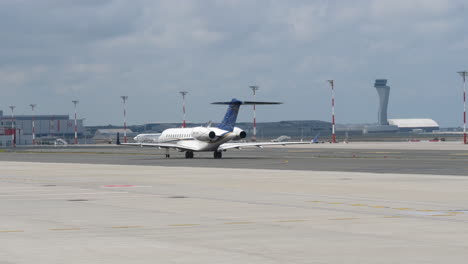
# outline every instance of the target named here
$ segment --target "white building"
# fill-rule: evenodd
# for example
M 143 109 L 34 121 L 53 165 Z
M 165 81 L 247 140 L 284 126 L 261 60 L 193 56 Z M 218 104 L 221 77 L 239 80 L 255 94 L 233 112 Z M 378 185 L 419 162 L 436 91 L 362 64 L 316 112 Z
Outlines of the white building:
M 409 132 L 415 130 L 421 130 L 425 132 L 431 132 L 435 130 L 439 130 L 439 124 L 435 121 L 432 119 L 419 119 L 413 118 L 415 119 L 390 119 L 388 120 L 390 125 L 392 125 L 397 126 L 399 131 L 404 132 Z

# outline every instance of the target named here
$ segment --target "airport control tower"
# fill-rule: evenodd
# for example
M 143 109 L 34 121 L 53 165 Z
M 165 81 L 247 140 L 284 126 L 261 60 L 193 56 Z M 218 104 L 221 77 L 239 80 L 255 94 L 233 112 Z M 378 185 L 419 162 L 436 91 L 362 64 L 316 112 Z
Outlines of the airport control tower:
M 386 126 L 389 124 L 387 118 L 387 111 L 389 98 L 390 88 L 387 84 L 387 79 L 376 79 L 374 87 L 375 87 L 379 96 L 380 102 L 378 112 L 378 124 L 382 126 Z

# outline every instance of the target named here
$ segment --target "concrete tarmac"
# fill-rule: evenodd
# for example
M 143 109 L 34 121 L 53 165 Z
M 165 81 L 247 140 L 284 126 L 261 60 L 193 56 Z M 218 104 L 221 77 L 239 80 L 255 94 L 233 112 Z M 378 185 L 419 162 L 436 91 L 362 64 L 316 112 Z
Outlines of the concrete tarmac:
M 363 143 L 341 144 L 323 144 L 271 147 L 260 149 L 231 150 L 223 153 L 223 160 L 213 160 L 211 152 L 205 153 L 195 153 L 195 159 L 185 159 L 184 154 L 179 152 L 171 151 L 171 158 L 166 160 L 164 150 L 152 148 L 147 148 L 116 146 L 90 146 L 47 148 L 24 148 L 0 153 L 0 160 L 7 161 L 22 161 L 45 162 L 101 164 L 117 164 L 136 165 L 190 167 L 238 168 L 261 169 L 300 170 L 360 172 L 429 174 L 434 175 L 457 175 L 464 176 L 468 175 L 468 147 L 460 143 L 428 142 L 418 143 Z
M 120 165 L 20 162 L 2 162 L 0 176 L 0 263 L 193 263 L 465 263 L 468 256 L 468 200 L 466 194 L 468 187 L 468 177 L 436 175 L 348 172 L 327 172 L 300 170 L 235 169 Z M 223 164 L 227 160 L 208 160 Z M 180 163 L 186 160 L 175 160 Z
M 170 159 L 164 158 L 164 150 L 107 146 L 79 146 L 60 148 L 21 148 L 0 152 L 0 263 L 230 263 L 465 263 L 468 256 L 468 200 L 466 195 L 468 176 L 468 146 L 450 143 L 393 144 L 381 143 L 357 144 L 323 144 L 228 151 L 221 160 L 214 160 L 211 153 L 197 153 L 194 159 L 185 159 L 182 153 L 174 153 Z

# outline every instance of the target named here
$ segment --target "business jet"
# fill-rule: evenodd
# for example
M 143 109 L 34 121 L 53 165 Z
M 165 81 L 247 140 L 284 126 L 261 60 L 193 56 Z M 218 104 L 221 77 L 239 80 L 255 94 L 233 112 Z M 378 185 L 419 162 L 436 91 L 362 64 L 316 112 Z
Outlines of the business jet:
M 148 147 L 155 147 L 166 150 L 166 158 L 170 158 L 169 150 L 174 149 L 181 152 L 185 152 L 185 158 L 190 159 L 194 157 L 194 152 L 213 152 L 213 156 L 216 160 L 222 158 L 222 152 L 232 149 L 240 149 L 244 147 L 248 147 L 253 146 L 262 148 L 264 146 L 275 145 L 309 144 L 313 142 L 229 142 L 232 141 L 244 139 L 247 135 L 245 131 L 235 126 L 236 121 L 238 114 L 241 105 L 246 105 L 277 104 L 277 103 L 242 101 L 233 98 L 230 102 L 216 102 L 212 104 L 228 105 L 227 111 L 221 123 L 216 127 L 206 126 L 208 127 L 178 128 L 165 129 L 158 138 L 152 138 L 152 142 L 121 143 L 121 145 Z
M 161 133 L 150 133 L 148 134 L 139 134 L 133 138 L 135 142 L 140 143 L 157 143 L 159 138 L 161 135 Z

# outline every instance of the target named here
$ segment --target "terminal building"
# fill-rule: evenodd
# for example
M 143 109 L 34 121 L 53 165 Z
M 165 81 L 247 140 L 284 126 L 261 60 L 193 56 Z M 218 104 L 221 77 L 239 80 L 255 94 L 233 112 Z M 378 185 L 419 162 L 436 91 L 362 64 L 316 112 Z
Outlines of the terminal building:
M 28 145 L 32 144 L 32 122 L 34 118 L 36 139 L 39 144 L 44 140 L 60 138 L 71 143 L 74 136 L 75 128 L 73 119 L 70 119 L 69 115 L 16 115 L 12 118 L 11 116 L 5 115 L 0 110 L 0 147 L 5 146 L 7 147 L 11 146 L 14 139 L 16 145 Z M 82 137 L 84 133 L 83 119 L 77 119 L 77 127 L 78 137 Z

